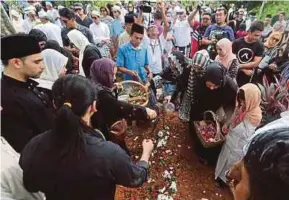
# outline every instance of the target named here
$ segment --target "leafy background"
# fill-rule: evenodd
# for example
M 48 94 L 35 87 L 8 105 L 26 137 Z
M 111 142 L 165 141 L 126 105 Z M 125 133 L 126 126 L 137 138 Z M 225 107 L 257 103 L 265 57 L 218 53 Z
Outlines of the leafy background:
M 233 3 L 238 6 L 242 4 L 246 7 L 248 11 L 253 11 L 257 13 L 257 18 L 263 20 L 267 14 L 271 14 L 273 16 L 277 13 L 279 9 L 283 9 L 287 15 L 288 18 L 289 14 L 289 0 L 283 1 L 267 1 L 269 0 L 263 1 L 243 1 L 239 0 L 235 1 L 229 1 L 207 0 L 203 0 L 206 4 L 207 5 L 211 3 L 215 5 L 224 4 L 228 4 L 226 5 Z M 74 3 L 79 2 L 83 3 L 84 4 L 90 4 L 94 6 L 92 7 L 98 8 L 107 5 L 107 3 L 112 3 L 112 4 L 118 1 L 119 0 L 87 0 L 85 1 L 53 1 L 58 5 L 62 5 L 68 7 Z M 181 1 L 180 1 L 184 7 L 191 6 L 195 7 L 194 6 L 199 2 L 195 0 L 183 0 Z M 4 1 L 11 5 L 17 6 L 17 1 L 15 0 L 11 0 L 7 1 L 8 0 Z M 264 1 L 264 6 L 262 12 L 260 12 L 261 7 L 262 9 L 262 4 Z M 129 3 L 129 0 L 124 1 Z M 164 1 L 168 2 L 167 0 Z

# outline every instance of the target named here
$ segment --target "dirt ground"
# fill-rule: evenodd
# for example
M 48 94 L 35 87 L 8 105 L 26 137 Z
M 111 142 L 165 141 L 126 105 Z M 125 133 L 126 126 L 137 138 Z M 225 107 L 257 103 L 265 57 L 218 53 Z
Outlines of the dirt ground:
M 153 155 L 150 160 L 150 174 L 148 182 L 144 184 L 141 188 L 132 189 L 118 186 L 115 200 L 234 200 L 228 189 L 221 189 L 215 186 L 214 179 L 214 168 L 202 165 L 198 160 L 197 156 L 195 155 L 191 136 L 189 135 L 188 124 L 181 122 L 176 113 L 166 113 L 165 117 L 161 116 L 156 126 L 152 125 L 133 125 L 131 130 L 128 134 L 126 141 L 132 154 L 132 159 L 136 161 L 140 158 L 142 150 L 141 145 L 142 140 L 146 138 L 150 138 L 156 141 Z

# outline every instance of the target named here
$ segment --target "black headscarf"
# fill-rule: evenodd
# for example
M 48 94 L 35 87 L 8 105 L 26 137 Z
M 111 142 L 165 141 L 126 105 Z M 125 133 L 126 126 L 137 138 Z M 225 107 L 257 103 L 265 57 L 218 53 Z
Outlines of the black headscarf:
M 53 49 L 63 54 L 63 51 L 64 49 L 60 47 L 59 43 L 57 41 L 53 40 L 49 40 L 49 42 L 48 40 L 44 48 L 45 49 Z
M 204 78 L 205 81 L 209 81 L 213 83 L 218 86 L 224 86 L 226 82 L 226 72 L 224 68 L 218 63 L 217 62 L 213 62 L 208 65 L 205 73 Z

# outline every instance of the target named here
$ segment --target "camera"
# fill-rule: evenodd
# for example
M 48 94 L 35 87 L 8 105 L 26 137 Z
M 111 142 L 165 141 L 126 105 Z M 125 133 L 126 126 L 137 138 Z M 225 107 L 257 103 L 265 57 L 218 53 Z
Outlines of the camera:
M 148 1 L 143 1 L 143 3 L 144 4 L 140 5 L 140 10 L 141 10 L 145 13 L 151 13 L 152 11 L 152 9 L 150 5 L 149 7 L 150 2 Z
M 149 6 L 145 5 L 141 5 L 140 8 L 144 13 L 151 13 L 152 12 L 152 8 Z

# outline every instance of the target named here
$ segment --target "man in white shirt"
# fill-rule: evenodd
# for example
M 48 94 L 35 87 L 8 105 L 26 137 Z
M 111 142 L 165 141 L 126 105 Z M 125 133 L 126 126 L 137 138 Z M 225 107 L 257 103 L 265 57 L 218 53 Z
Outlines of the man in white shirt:
M 55 24 L 51 23 L 50 20 L 50 19 L 45 11 L 41 11 L 40 13 L 39 11 L 39 18 L 43 24 L 35 26 L 35 28 L 41 30 L 47 36 L 47 40 L 53 40 L 57 41 L 60 46 L 63 47 L 63 43 L 61 35 L 61 28 Z
M 61 22 L 60 21 L 60 17 L 58 11 L 59 10 L 54 9 L 52 3 L 50 2 L 46 2 L 47 14 L 51 21 L 51 22 L 55 24 L 61 28 L 62 28 Z
M 255 12 L 251 12 L 249 15 L 249 19 L 245 21 L 246 27 L 246 31 L 248 31 L 251 25 L 255 20 L 256 22 L 256 13 Z
M 118 38 L 118 46 L 120 47 L 121 45 L 130 41 L 130 37 L 131 31 L 132 26 L 135 21 L 134 20 L 134 16 L 132 15 L 126 15 L 125 18 L 125 31 L 122 33 L 121 34 Z
M 161 11 L 162 18 L 164 22 L 164 28 L 163 33 L 159 36 L 159 31 L 157 26 L 153 24 L 148 29 L 148 37 L 145 42 L 148 48 L 148 54 L 150 62 L 150 67 L 151 71 L 153 74 L 155 76 L 161 73 L 163 69 L 162 63 L 162 59 L 166 45 L 166 40 L 167 34 L 169 30 L 169 24 L 167 18 L 165 14 L 165 6 L 163 2 L 159 4 L 158 5 Z
M 24 32 L 24 33 L 28 34 L 36 25 L 37 23 L 36 14 L 35 9 L 36 11 L 35 7 L 31 6 L 30 5 L 28 9 L 27 7 L 26 15 L 27 13 L 27 17 L 24 21 L 23 19 L 22 26 L 22 28 Z
M 19 161 L 19 155 L 9 144 L 1 135 L 0 143 L 1 141 L 1 195 L 0 199 L 7 200 L 24 199 L 35 200 L 42 200 L 44 199 L 44 195 L 40 193 L 31 193 L 26 190 L 23 183 L 23 172 L 18 163 Z
M 110 46 L 110 31 L 108 25 L 100 21 L 100 13 L 97 11 L 92 11 L 91 16 L 93 22 L 90 26 L 89 28 L 93 35 L 94 41 L 96 45 L 101 53 L 103 57 L 110 57 L 109 44 Z
M 188 53 L 189 53 L 188 47 L 189 47 L 191 40 L 191 28 L 196 11 L 191 13 L 187 20 L 186 15 L 186 13 L 184 9 L 180 9 L 177 13 L 177 15 L 174 22 L 173 29 L 174 36 L 175 40 L 175 47 L 176 47 L 182 52 L 186 55 Z

